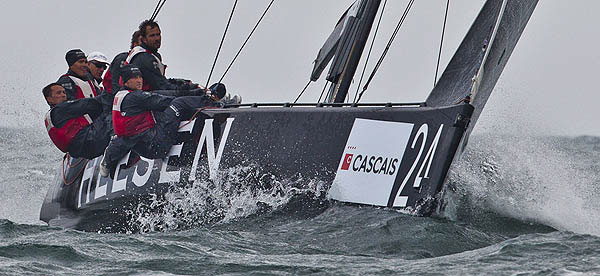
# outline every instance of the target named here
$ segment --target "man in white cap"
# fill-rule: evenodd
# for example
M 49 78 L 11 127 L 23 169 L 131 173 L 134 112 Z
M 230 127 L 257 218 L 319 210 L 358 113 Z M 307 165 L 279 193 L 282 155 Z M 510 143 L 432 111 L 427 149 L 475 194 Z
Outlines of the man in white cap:
M 109 63 L 107 57 L 101 52 L 96 51 L 89 54 L 87 58 L 90 72 L 94 79 L 96 87 L 97 86 L 104 88 L 101 86 L 102 82 L 102 78 L 103 74 L 107 67 Z

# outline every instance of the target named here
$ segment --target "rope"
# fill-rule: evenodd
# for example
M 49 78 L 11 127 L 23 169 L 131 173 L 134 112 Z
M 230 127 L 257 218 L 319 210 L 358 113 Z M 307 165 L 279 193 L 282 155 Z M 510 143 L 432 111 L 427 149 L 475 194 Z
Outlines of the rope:
M 322 96 L 323 96 L 328 84 L 327 80 L 325 83 L 325 85 L 323 89 L 317 102 L 320 103 L 321 101 Z
M 69 164 L 69 168 L 73 168 L 76 167 L 81 164 L 81 163 L 86 161 L 86 159 L 80 159 L 79 162 L 73 165 Z
M 359 96 L 356 102 L 357 103 L 359 102 L 362 96 L 367 89 L 374 76 L 382 63 L 382 62 L 390 48 L 392 43 L 404 21 L 414 2 L 414 0 L 410 0 L 405 10 L 394 31 L 380 58 L 374 68 L 366 83 L 363 88 L 359 95 Z
M 361 76 L 354 98 L 353 102 L 355 103 L 359 92 L 360 87 L 362 83 L 364 75 L 365 74 L 368 63 L 374 44 L 379 28 L 385 8 L 386 4 L 387 4 L 387 0 L 385 0 L 383 5 L 382 8 L 376 28 L 371 44 L 369 50 Z
M 310 84 L 311 83 L 310 79 L 309 81 L 304 88 L 300 93 L 296 99 L 295 99 L 294 103 L 296 103 L 301 96 L 306 90 Z
M 156 7 L 155 8 L 153 13 L 151 17 L 150 16 L 150 21 L 154 21 L 156 18 L 158 14 L 162 8 L 163 5 L 165 4 L 166 0 L 159 0 Z
M 68 153 L 63 157 L 62 168 L 62 175 L 63 183 L 66 185 L 70 185 L 74 183 L 81 176 L 82 176 L 85 169 L 89 160 L 85 159 L 80 159 L 80 161 L 76 164 L 71 166 L 71 164 L 68 165 L 69 168 L 73 168 L 77 166 L 83 162 L 87 162 L 84 164 L 80 170 L 72 180 L 73 181 L 67 182 L 66 177 L 65 164 L 65 160 L 69 160 L 66 162 L 69 163 L 71 159 L 69 154 Z
M 225 71 L 219 80 L 220 83 L 224 78 L 243 49 L 264 17 L 270 8 L 274 1 L 275 0 L 271 0 L 271 1 L 265 10 L 244 42 L 234 57 Z
M 186 126 L 191 123 L 194 119 L 196 119 L 198 114 L 205 110 L 211 108 L 215 108 L 213 107 L 201 107 L 203 108 L 198 108 L 191 118 L 184 124 L 179 126 L 178 129 L 180 129 Z
M 449 6 L 449 4 L 450 0 L 447 0 L 447 4 L 446 7 L 444 20 L 443 25 L 443 29 L 442 31 L 440 44 L 437 62 L 435 75 L 434 82 L 434 88 L 436 84 L 438 77 L 439 65 L 441 57 L 443 43 L 446 25 Z
M 224 32 L 222 38 L 217 52 L 208 78 L 206 83 L 205 87 L 208 87 L 209 82 L 212 75 L 213 71 L 218 59 L 220 52 L 230 24 L 232 18 L 238 1 L 239 0 L 235 0 L 231 13 L 229 18 Z

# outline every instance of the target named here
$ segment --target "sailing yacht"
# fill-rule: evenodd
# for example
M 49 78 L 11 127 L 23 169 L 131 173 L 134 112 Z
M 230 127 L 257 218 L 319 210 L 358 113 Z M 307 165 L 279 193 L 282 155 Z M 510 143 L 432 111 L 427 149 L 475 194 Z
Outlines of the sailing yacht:
M 179 130 L 180 143 L 173 146 L 168 157 L 162 160 L 124 158 L 120 163 L 113 179 L 101 177 L 98 169 L 101 157 L 91 160 L 65 158 L 55 182 L 50 188 L 41 209 L 40 219 L 49 224 L 89 231 L 122 231 L 140 202 L 165 195 L 175 186 L 184 186 L 197 181 L 215 181 L 225 170 L 252 165 L 278 179 L 307 178 L 326 182 L 327 196 L 331 200 L 346 203 L 405 209 L 416 215 L 430 215 L 443 206 L 440 196 L 448 170 L 467 144 L 469 136 L 537 4 L 537 0 L 487 0 L 442 75 L 425 101 L 414 103 L 361 103 L 359 99 L 347 102 L 349 88 L 381 5 L 381 0 L 357 0 L 343 14 L 317 55 L 310 79 L 315 82 L 329 65 L 326 77 L 329 84 L 325 100 L 314 103 L 261 103 L 236 105 L 229 108 L 203 110 L 194 118 L 182 124 Z

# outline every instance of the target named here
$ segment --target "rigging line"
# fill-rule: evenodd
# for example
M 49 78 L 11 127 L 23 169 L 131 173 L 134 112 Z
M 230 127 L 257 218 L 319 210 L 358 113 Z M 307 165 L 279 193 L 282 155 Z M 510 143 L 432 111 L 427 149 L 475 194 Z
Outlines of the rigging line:
M 382 18 L 387 2 L 387 0 L 385 0 L 383 5 L 373 38 L 370 46 L 368 54 L 366 58 L 365 63 L 361 76 L 353 101 L 355 104 L 359 92 L 368 63 L 374 44 L 380 25 Z
M 357 103 L 359 102 L 362 97 L 362 96 L 367 89 L 374 76 L 382 63 L 386 55 L 390 48 L 392 43 L 396 36 L 398 32 L 409 12 L 414 2 L 414 0 L 410 0 L 405 10 L 394 31 L 383 52 L 375 66 L 367 81 L 363 87 L 356 102 Z
M 232 60 L 223 74 L 219 80 L 219 82 L 221 82 L 230 69 L 237 58 L 249 40 L 268 11 L 275 0 L 271 0 L 271 1 L 265 10 L 244 42 Z
M 230 24 L 232 18 L 237 4 L 238 0 L 235 0 L 231 13 L 229 18 L 224 32 L 222 38 L 217 52 L 208 78 L 205 86 L 208 87 L 208 85 L 218 59 L 220 52 Z
M 323 89 L 317 102 L 318 103 L 322 102 L 321 101 L 321 99 L 327 87 L 327 85 L 330 83 L 327 81 L 325 81 L 325 85 Z
M 450 0 L 447 0 L 447 4 L 446 7 L 444 20 L 443 25 L 443 29 L 442 31 L 440 44 L 439 51 L 438 55 L 436 68 L 434 80 L 434 88 L 436 84 L 438 77 L 439 67 L 442 51 L 443 43 L 445 32 L 447 19 L 449 7 L 449 4 Z
M 163 0 L 161 3 L 160 0 L 159 1 L 159 5 L 160 4 L 155 10 L 155 12 L 151 18 L 151 21 L 154 21 L 158 15 L 163 6 L 166 2 L 166 0 Z
M 157 10 L 158 10 L 159 5 L 160 7 L 160 2 L 163 0 L 158 0 L 157 4 L 150 18 L 151 21 L 153 17 L 154 18 L 155 15 Z
M 163 6 L 166 2 L 166 0 L 164 0 L 161 4 L 158 10 L 157 11 L 155 16 L 154 18 L 155 20 L 161 10 Z
M 310 79 L 309 81 L 304 88 L 300 93 L 296 99 L 295 99 L 294 103 L 296 103 L 301 96 L 306 90 L 310 84 L 311 83 Z

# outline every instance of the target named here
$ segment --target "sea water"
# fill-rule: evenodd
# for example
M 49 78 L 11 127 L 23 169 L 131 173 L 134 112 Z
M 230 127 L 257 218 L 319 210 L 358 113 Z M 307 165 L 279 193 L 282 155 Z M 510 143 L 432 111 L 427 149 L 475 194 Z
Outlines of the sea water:
M 445 210 L 432 217 L 415 217 L 399 211 L 378 208 L 350 206 L 330 202 L 313 192 L 320 184 L 318 179 L 294 180 L 307 182 L 294 185 L 280 181 L 262 193 L 244 190 L 239 171 L 225 172 L 229 176 L 217 187 L 208 187 L 206 183 L 197 183 L 192 187 L 172 193 L 165 201 L 154 203 L 165 205 L 160 213 L 146 212 L 142 205 L 131 222 L 139 225 L 143 232 L 134 234 L 90 233 L 46 226 L 38 220 L 40 207 L 48 187 L 58 172 L 62 154 L 51 145 L 42 128 L 0 127 L 0 275 L 89 275 L 106 274 L 151 275 L 257 274 L 261 275 L 318 274 L 330 275 L 401 274 L 565 275 L 600 274 L 600 186 L 600 137 L 583 137 L 474 135 L 462 158 L 450 170 L 444 194 Z M 238 187 L 234 196 L 230 193 L 233 186 Z

